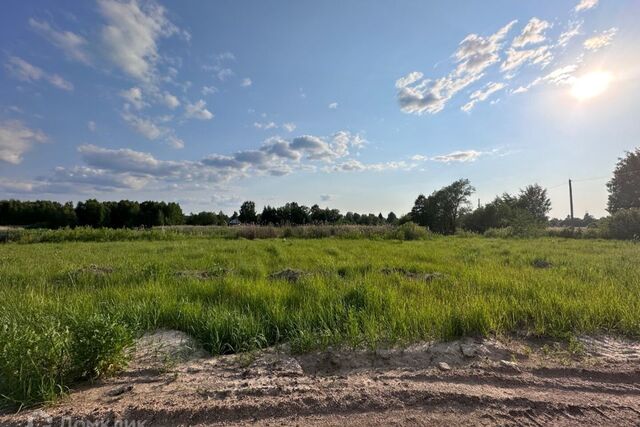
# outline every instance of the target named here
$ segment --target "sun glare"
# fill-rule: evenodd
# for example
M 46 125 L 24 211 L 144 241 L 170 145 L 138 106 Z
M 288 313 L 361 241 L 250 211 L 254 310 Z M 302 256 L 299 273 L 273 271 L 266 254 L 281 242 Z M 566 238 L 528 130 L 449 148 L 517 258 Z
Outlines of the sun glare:
M 573 82 L 571 89 L 571 95 L 578 100 L 586 100 L 597 96 L 603 93 L 608 87 L 612 79 L 611 73 L 604 71 L 595 71 L 597 72 L 592 72 L 579 77 Z

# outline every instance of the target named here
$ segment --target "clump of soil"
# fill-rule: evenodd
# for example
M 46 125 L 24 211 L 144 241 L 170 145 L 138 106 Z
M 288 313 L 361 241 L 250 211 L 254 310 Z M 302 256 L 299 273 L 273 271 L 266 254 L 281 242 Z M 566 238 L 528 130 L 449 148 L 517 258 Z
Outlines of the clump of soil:
M 284 280 L 292 283 L 296 283 L 306 275 L 309 274 L 301 270 L 286 268 L 286 269 L 273 273 L 269 277 L 270 279 L 275 280 Z
M 94 264 L 90 264 L 88 267 L 82 268 L 78 270 L 77 269 L 78 273 L 88 273 L 98 275 L 107 275 L 113 273 L 114 269 L 112 267 L 106 266 L 101 266 Z
M 534 268 L 545 269 L 550 268 L 552 267 L 552 263 L 545 259 L 539 258 L 535 258 L 537 259 L 533 260 L 532 265 Z
M 432 272 L 428 273 L 411 271 L 403 268 L 382 268 L 381 273 L 389 275 L 394 274 L 398 274 L 414 280 L 423 281 L 428 282 L 443 277 L 443 274 L 438 272 Z
M 207 356 L 207 354 L 197 342 L 191 337 L 183 332 L 175 330 L 158 330 L 152 333 L 147 333 L 137 340 L 136 345 L 133 351 L 132 358 L 129 368 L 134 370 L 139 369 L 164 369 L 169 365 L 185 362 Z

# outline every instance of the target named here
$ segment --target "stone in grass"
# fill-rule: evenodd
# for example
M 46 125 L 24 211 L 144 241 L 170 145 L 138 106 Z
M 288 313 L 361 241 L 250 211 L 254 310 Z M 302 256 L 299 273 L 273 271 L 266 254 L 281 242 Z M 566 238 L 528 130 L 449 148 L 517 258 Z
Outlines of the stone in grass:
M 277 280 L 284 280 L 293 283 L 297 282 L 308 273 L 302 272 L 304 271 L 294 269 L 286 268 L 286 269 L 273 273 L 269 277 L 270 279 Z
M 536 268 L 544 269 L 552 267 L 552 263 L 548 261 L 545 259 L 539 258 L 537 258 L 533 260 L 532 265 L 535 269 Z
M 132 389 L 133 391 L 133 385 L 122 385 L 107 391 L 107 395 L 111 397 L 116 397 L 131 391 Z
M 438 368 L 442 371 L 450 371 L 451 369 L 450 365 L 445 362 L 439 362 L 437 365 Z

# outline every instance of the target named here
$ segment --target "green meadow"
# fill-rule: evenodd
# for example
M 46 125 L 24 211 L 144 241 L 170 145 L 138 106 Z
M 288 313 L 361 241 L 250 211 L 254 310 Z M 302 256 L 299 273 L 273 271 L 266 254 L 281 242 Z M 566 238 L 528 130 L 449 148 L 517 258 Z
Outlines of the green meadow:
M 640 333 L 640 246 L 632 242 L 548 238 L 526 239 L 499 239 L 459 236 L 433 236 L 420 240 L 322 238 L 318 239 L 269 239 L 257 240 L 188 237 L 169 240 L 0 244 L 0 391 L 3 407 L 51 401 L 76 383 L 112 373 L 126 363 L 126 350 L 141 333 L 159 328 L 177 329 L 192 335 L 211 354 L 243 352 L 287 342 L 296 353 L 329 346 L 343 346 L 375 348 L 433 339 L 451 339 L 467 335 L 520 334 L 562 338 L 584 333 L 605 333 L 639 337 Z

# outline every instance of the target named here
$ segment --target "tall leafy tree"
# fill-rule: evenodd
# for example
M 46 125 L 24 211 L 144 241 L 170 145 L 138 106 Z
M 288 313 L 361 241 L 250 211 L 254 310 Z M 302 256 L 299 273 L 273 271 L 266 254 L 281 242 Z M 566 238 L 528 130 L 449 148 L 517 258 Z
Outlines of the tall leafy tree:
M 257 220 L 257 215 L 254 201 L 245 201 L 241 206 L 238 218 L 242 223 L 255 223 Z
M 551 211 L 551 202 L 547 195 L 547 190 L 537 184 L 533 184 L 528 186 L 521 190 L 516 202 L 516 206 L 524 210 L 529 213 L 534 221 L 544 223 L 548 220 L 547 214 Z
M 607 210 L 612 214 L 622 209 L 633 208 L 640 208 L 640 148 L 636 148 L 635 151 L 626 153 L 625 157 L 620 158 L 613 173 L 612 179 L 606 184 L 609 192 Z
M 432 231 L 445 234 L 452 234 L 456 232 L 458 220 L 461 214 L 466 210 L 469 203 L 469 198 L 475 189 L 470 183 L 468 179 L 460 179 L 447 186 L 436 191 L 429 196 L 419 195 L 414 204 L 411 214 L 412 220 L 420 225 L 429 227 Z

